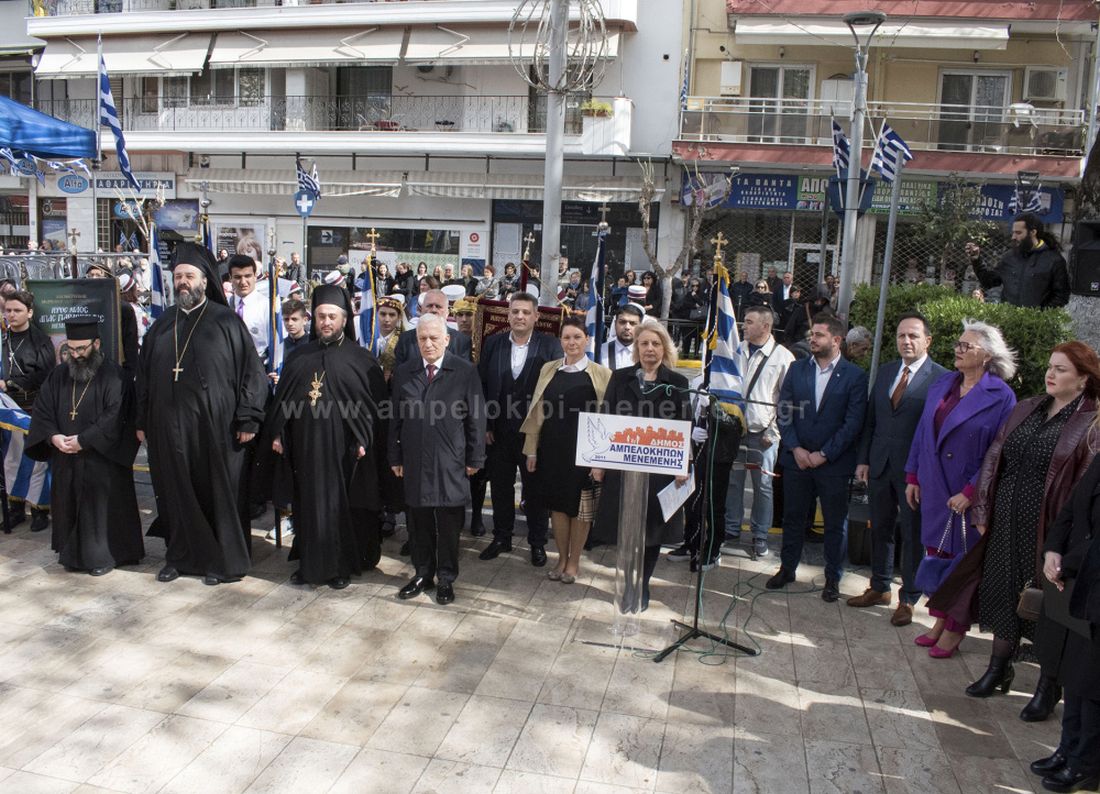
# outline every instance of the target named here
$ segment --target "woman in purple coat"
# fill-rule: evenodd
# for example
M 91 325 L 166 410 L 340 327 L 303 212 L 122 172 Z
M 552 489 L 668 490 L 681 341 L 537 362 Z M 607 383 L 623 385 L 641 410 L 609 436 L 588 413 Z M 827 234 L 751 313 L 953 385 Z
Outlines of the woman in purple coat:
M 907 478 L 906 498 L 911 508 L 921 512 L 922 540 L 930 556 L 953 558 L 971 548 L 980 536 L 967 515 L 976 491 L 983 459 L 989 446 L 1016 404 L 1015 394 L 1005 382 L 1016 373 L 1016 357 L 997 328 L 979 321 L 963 320 L 963 332 L 955 345 L 955 372 L 942 375 L 930 388 L 906 466 Z M 957 622 L 939 610 L 929 609 L 936 622 L 930 633 L 916 637 L 916 644 L 928 647 L 932 658 L 950 658 L 970 627 Z

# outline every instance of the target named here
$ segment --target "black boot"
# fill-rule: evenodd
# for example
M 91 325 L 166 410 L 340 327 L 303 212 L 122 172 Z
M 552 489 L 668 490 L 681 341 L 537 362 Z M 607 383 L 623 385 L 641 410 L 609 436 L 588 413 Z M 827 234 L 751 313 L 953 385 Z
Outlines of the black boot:
M 1039 722 L 1044 721 L 1050 717 L 1056 705 L 1061 700 L 1062 690 L 1053 677 L 1041 676 L 1039 680 L 1033 697 L 1020 713 L 1020 720 L 1027 722 Z
M 36 508 L 32 508 L 31 513 L 32 519 L 30 529 L 33 532 L 39 532 L 48 528 L 49 524 L 49 511 L 46 509 Z
M 966 692 L 967 696 L 982 698 L 989 697 L 999 688 L 1002 693 L 1007 693 L 1014 677 L 1014 669 L 1009 657 L 1002 657 L 992 656 L 987 670 L 980 679 L 967 687 Z

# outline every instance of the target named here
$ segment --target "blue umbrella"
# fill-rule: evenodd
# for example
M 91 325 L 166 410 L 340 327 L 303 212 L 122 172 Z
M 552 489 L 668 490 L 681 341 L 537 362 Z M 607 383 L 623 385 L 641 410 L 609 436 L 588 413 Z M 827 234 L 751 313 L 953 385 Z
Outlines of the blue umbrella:
M 0 146 L 46 158 L 96 158 L 96 134 L 91 130 L 60 120 L 0 95 Z

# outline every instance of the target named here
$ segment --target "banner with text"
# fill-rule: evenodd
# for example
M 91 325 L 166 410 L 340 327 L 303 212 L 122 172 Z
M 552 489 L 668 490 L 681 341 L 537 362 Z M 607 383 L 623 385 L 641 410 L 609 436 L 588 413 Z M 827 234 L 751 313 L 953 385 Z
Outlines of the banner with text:
M 691 423 L 686 421 L 581 412 L 579 416 L 577 448 L 575 462 L 577 466 L 672 475 L 687 475 L 689 470 Z

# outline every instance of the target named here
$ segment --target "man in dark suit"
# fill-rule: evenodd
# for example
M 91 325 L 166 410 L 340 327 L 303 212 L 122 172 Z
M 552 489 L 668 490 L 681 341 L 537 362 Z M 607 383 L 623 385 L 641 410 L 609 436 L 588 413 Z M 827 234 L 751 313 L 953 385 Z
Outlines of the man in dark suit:
M 793 273 L 789 271 L 784 272 L 778 285 L 776 285 L 772 291 L 772 306 L 774 311 L 781 313 L 791 297 L 791 291 L 793 288 Z
M 488 416 L 487 445 L 487 469 L 491 489 L 493 516 L 493 540 L 480 555 L 481 560 L 491 560 L 503 552 L 511 551 L 515 517 L 514 489 L 517 468 L 520 472 L 532 565 L 540 567 L 546 563 L 545 545 L 548 531 L 548 511 L 528 499 L 529 476 L 522 451 L 524 438 L 519 429 L 527 414 L 533 391 L 543 364 L 563 356 L 560 344 L 553 336 L 534 331 L 538 308 L 537 300 L 527 292 L 516 292 L 509 299 L 509 334 L 496 333 L 486 340 L 479 361 L 479 369 L 486 399 Z
M 811 356 L 790 366 L 781 388 L 777 414 L 782 443 L 780 456 L 785 478 L 781 567 L 766 583 L 767 589 L 779 589 L 794 581 L 801 556 L 808 516 L 812 514 L 816 499 L 820 499 L 825 526 L 825 583 L 821 599 L 831 603 L 839 599 L 839 584 L 846 552 L 847 482 L 856 467 L 858 442 L 865 418 L 868 379 L 863 370 L 842 358 L 840 346 L 845 337 L 845 322 L 832 315 L 819 314 L 813 318 L 810 341 Z
M 922 414 L 928 389 L 946 370 L 929 358 L 928 351 L 932 339 L 927 321 L 920 313 L 904 314 L 898 324 L 896 338 L 899 360 L 888 363 L 879 371 L 872 390 L 858 454 L 857 479 L 869 483 L 872 536 L 872 574 L 870 586 L 862 595 L 847 599 L 848 606 L 862 608 L 891 602 L 896 525 L 900 523 L 902 589 L 899 594 L 899 604 L 891 619 L 893 626 L 905 626 L 912 622 L 913 608 L 923 594 L 914 582 L 917 567 L 924 554 L 921 538 L 920 514 L 911 510 L 905 497 L 906 483 L 905 466 L 917 425 Z
M 459 539 L 469 487 L 467 479 L 484 465 L 485 415 L 481 384 L 473 364 L 447 351 L 449 333 L 444 321 L 436 315 L 423 315 L 417 328 L 418 355 L 396 369 L 392 382 L 393 417 L 388 440 L 388 460 L 395 475 L 403 480 L 405 500 L 413 520 L 409 525 L 411 554 L 416 575 L 399 592 L 400 599 L 412 598 L 433 587 L 438 574 L 437 604 L 448 604 L 454 600 L 453 583 L 458 574 Z
M 419 355 L 416 328 L 401 333 L 395 349 L 395 369 L 411 359 L 415 359 Z M 421 314 L 434 314 L 446 322 L 449 311 L 449 303 L 446 295 L 441 290 L 436 289 L 425 292 Z M 472 347 L 470 338 L 458 330 L 450 329 L 447 351 L 468 361 L 472 361 Z

